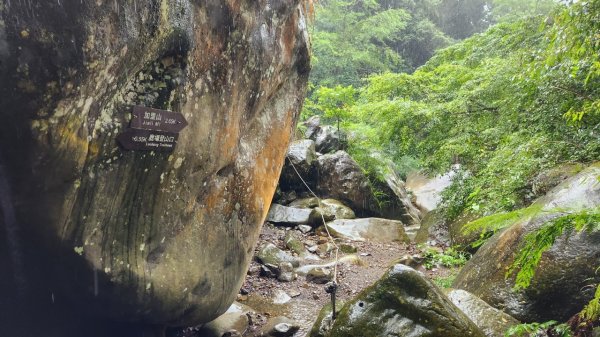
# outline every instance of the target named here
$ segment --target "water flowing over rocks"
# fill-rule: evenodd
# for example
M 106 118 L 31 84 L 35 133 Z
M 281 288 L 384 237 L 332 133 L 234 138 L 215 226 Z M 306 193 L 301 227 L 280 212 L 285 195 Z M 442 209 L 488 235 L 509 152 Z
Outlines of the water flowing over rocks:
M 1 162 L 12 185 L 12 198 L 20 230 L 28 279 L 41 280 L 39 289 L 29 289 L 28 306 L 40 308 L 57 304 L 88 315 L 158 326 L 190 325 L 210 321 L 228 309 L 242 283 L 261 226 L 269 208 L 287 148 L 304 97 L 309 69 L 307 26 L 298 0 L 256 1 L 153 1 L 13 1 L 0 4 L 0 68 L 0 128 Z M 174 152 L 131 152 L 118 147 L 115 137 L 126 129 L 134 104 L 181 112 L 190 124 L 181 132 Z M 12 308 L 2 308 L 0 324 L 4 328 L 15 322 Z M 45 336 L 66 336 L 39 321 Z M 1 298 L 13 298 L 11 288 L 2 288 Z M 2 229 L 0 240 L 4 246 L 7 239 Z
M 596 268 L 600 262 L 600 232 L 594 231 L 561 236 L 543 255 L 530 287 L 522 291 L 513 291 L 514 282 L 513 278 L 505 279 L 505 273 L 514 260 L 516 254 L 523 245 L 525 236 L 553 219 L 566 214 L 587 209 L 596 209 L 600 204 L 600 165 L 596 164 L 560 184 L 535 203 L 543 209 L 529 219 L 522 220 L 495 235 L 483 245 L 457 276 L 453 287 L 469 291 L 491 305 L 522 321 L 530 322 L 534 321 L 541 322 L 550 320 L 565 321 L 582 309 L 593 296 L 595 287 L 600 281 Z

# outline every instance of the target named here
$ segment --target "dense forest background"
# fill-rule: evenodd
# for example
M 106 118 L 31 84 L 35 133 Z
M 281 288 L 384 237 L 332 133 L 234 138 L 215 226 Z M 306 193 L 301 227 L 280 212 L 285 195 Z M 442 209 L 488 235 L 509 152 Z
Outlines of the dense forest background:
M 599 129 L 600 124 L 599 1 L 589 1 L 566 5 L 550 0 L 441 1 L 329 0 L 318 3 L 312 37 L 315 58 L 310 95 L 306 102 L 303 117 L 321 114 L 348 134 L 349 150 L 374 180 L 391 164 L 401 174 L 417 169 L 424 169 L 431 173 L 447 172 L 453 164 L 461 164 L 461 169 L 444 202 L 447 217 L 451 220 L 466 212 L 478 216 L 513 210 L 528 205 L 536 196 L 531 190 L 531 178 L 541 170 L 554 168 L 562 164 L 597 160 L 600 154 Z
M 449 227 L 469 223 L 468 228 L 482 230 L 482 238 L 530 211 L 532 202 L 546 192 L 533 187 L 536 178 L 566 171 L 575 172 L 600 158 L 600 1 L 504 0 L 396 0 L 322 0 L 316 6 L 316 18 L 311 28 L 314 59 L 310 90 L 303 112 L 303 118 L 319 114 L 347 136 L 348 151 L 355 158 L 376 186 L 388 169 L 403 175 L 418 169 L 436 175 L 456 169 L 452 185 L 444 191 L 440 214 Z M 520 286 L 527 287 L 543 250 L 565 231 L 599 228 L 600 213 L 587 211 L 551 223 L 545 232 L 531 239 L 529 257 L 522 255 L 516 267 L 526 274 L 519 278 Z M 594 299 L 587 308 L 588 318 L 597 319 L 600 315 L 600 286 Z

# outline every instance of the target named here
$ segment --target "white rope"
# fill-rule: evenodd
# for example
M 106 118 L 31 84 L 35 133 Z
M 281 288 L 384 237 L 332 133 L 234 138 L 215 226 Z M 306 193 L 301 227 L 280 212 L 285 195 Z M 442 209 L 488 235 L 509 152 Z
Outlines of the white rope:
M 335 249 L 335 258 L 333 268 L 334 266 L 333 276 L 333 280 L 334 284 L 337 284 L 337 269 L 339 262 L 339 247 L 336 243 L 329 231 L 328 227 L 324 218 L 323 212 L 320 212 L 321 218 L 330 242 L 332 243 Z M 316 198 L 317 198 L 319 207 L 321 210 L 325 210 L 322 206 L 321 200 L 312 190 L 308 185 L 299 172 L 296 168 L 291 159 L 288 156 L 287 158 L 295 172 L 309 192 Z

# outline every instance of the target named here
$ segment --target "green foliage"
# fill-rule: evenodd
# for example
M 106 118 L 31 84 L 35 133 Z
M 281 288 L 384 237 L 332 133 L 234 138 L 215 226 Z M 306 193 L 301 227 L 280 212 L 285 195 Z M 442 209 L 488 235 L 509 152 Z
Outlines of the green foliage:
M 355 104 L 356 90 L 351 86 L 344 87 L 339 85 L 334 88 L 321 87 L 316 90 L 314 96 L 316 98 L 318 109 L 320 110 L 318 114 L 322 114 L 326 119 L 334 120 L 338 122 L 346 116 L 348 107 L 349 107 Z
M 600 320 L 600 285 L 598 285 L 595 294 L 594 298 L 588 303 L 580 313 L 580 315 L 584 320 L 591 321 L 596 321 Z
M 506 227 L 521 221 L 526 221 L 539 214 L 542 209 L 542 204 L 534 204 L 529 207 L 509 212 L 500 213 L 480 218 L 474 221 L 468 223 L 463 226 L 462 231 L 466 234 L 477 232 L 481 232 L 482 235 L 487 232 L 495 232 Z
M 492 3 L 491 17 L 496 22 L 508 21 L 518 19 L 525 15 L 533 16 L 536 15 L 549 13 L 556 5 L 556 1 L 552 0 L 493 0 Z
M 318 86 L 354 85 L 359 87 L 362 79 L 374 73 L 390 71 L 411 71 L 431 57 L 436 49 L 448 45 L 451 41 L 430 19 L 433 14 L 434 0 L 426 0 L 415 3 L 411 1 L 399 1 L 391 2 L 383 0 L 362 1 L 352 0 L 324 0 L 319 2 L 316 9 L 316 20 L 312 29 L 311 37 L 313 49 L 313 68 L 310 80 Z
M 447 268 L 458 267 L 463 266 L 468 260 L 470 256 L 468 253 L 463 252 L 451 247 L 442 252 L 430 247 L 424 247 L 422 254 L 424 261 L 423 265 L 426 269 L 430 269 L 442 266 Z
M 509 328 L 505 334 L 505 337 L 521 337 L 538 336 L 541 332 L 542 334 L 549 331 L 553 332 L 552 336 L 561 337 L 572 337 L 572 334 L 567 324 L 560 324 L 555 321 L 549 321 L 542 323 L 532 323 L 520 324 Z
M 432 278 L 432 281 L 439 287 L 445 289 L 452 288 L 452 285 L 458 274 L 458 273 L 457 269 L 450 274 L 446 276 L 437 276 Z
M 546 223 L 539 229 L 528 234 L 524 239 L 524 245 L 520 250 L 515 260 L 507 272 L 507 277 L 516 273 L 515 286 L 516 289 L 522 289 L 527 288 L 530 284 L 543 253 L 549 249 L 559 237 L 566 233 L 571 234 L 576 232 L 600 230 L 600 213 L 597 209 L 593 211 L 584 211 L 572 214 L 561 216 Z

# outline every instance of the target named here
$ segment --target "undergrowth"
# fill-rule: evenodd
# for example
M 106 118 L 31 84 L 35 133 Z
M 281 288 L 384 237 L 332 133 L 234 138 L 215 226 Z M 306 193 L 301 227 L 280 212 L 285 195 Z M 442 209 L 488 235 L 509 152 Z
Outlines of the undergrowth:
M 446 250 L 442 252 L 430 247 L 424 247 L 422 254 L 424 259 L 423 266 L 427 269 L 431 269 L 442 266 L 448 268 L 459 267 L 463 266 L 467 262 L 470 257 L 470 254 L 463 252 L 451 247 Z

